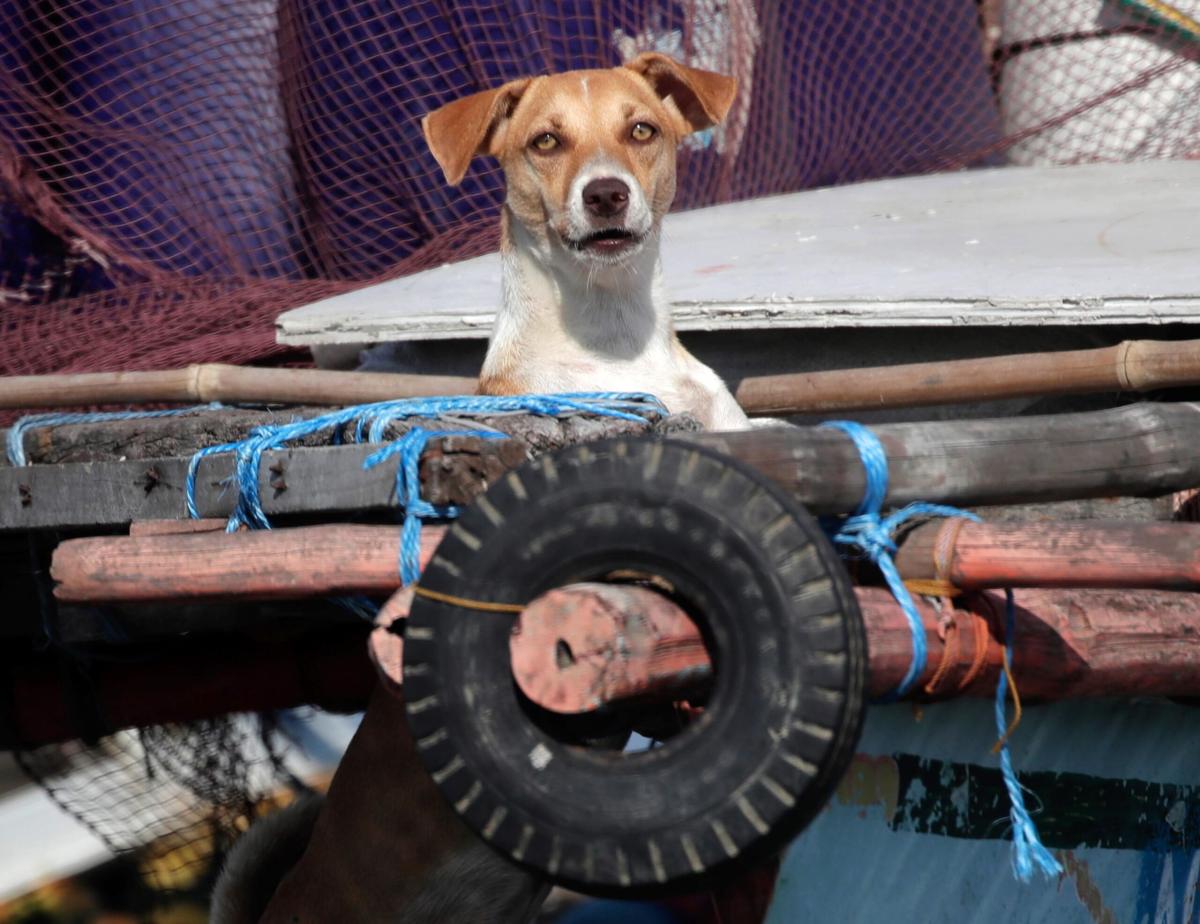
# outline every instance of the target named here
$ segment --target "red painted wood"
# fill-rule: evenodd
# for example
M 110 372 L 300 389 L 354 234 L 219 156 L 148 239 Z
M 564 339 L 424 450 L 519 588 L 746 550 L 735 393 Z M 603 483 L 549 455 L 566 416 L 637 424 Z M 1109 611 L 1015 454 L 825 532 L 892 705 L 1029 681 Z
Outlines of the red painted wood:
M 1200 523 L 1167 522 L 1065 521 L 997 524 L 964 522 L 957 525 L 957 537 L 947 558 L 945 576 L 960 588 L 1033 587 L 1200 589 Z M 935 578 L 935 540 L 945 521 L 939 520 L 920 526 L 904 541 L 897 556 L 897 565 L 905 578 Z
M 1034 699 L 1119 695 L 1200 696 L 1200 646 L 1194 642 L 1200 619 L 1200 595 L 1160 591 L 1046 590 L 1018 590 L 1014 671 L 1022 697 Z M 559 712 L 585 712 L 604 702 L 640 697 L 678 695 L 691 684 L 711 681 L 711 667 L 696 625 L 654 591 L 639 587 L 623 588 L 621 608 L 614 610 L 613 597 L 587 585 L 557 590 L 532 603 L 520 617 L 510 645 L 517 682 L 529 698 Z M 938 686 L 923 693 L 930 698 L 992 694 L 1002 663 L 1004 602 L 1002 592 L 990 591 L 967 597 L 945 642 L 939 635 L 939 612 L 931 602 L 917 601 L 926 630 L 928 658 L 918 689 L 932 681 L 944 657 L 949 659 Z M 911 634 L 904 614 L 889 592 L 881 587 L 856 589 L 866 629 L 870 662 L 868 692 L 875 697 L 896 688 L 911 660 Z M 554 657 L 560 638 L 577 655 L 570 662 Z
M 135 602 L 297 598 L 345 593 L 386 594 L 398 588 L 399 526 L 330 525 L 229 534 L 208 530 L 191 533 L 79 538 L 62 542 L 54 552 L 51 573 L 56 582 L 55 595 L 64 602 Z M 443 526 L 422 529 L 420 567 L 426 566 L 445 531 Z

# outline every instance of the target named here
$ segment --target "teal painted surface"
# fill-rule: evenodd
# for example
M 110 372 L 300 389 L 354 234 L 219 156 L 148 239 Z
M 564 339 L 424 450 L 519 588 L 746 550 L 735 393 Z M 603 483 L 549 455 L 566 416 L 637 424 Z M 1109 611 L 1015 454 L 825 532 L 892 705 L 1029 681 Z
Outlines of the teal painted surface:
M 1016 924 L 1200 924 L 1200 709 L 1161 701 L 1062 703 L 1028 708 L 1012 742 L 1014 762 L 1027 791 L 1026 799 L 1045 841 L 1067 869 L 1061 878 L 1022 885 L 1011 874 L 1007 810 L 992 749 L 995 735 L 990 702 L 960 701 L 915 710 L 906 704 L 871 709 L 856 760 L 833 801 L 786 855 L 768 924 L 794 924 L 811 921 L 898 922 L 1012 922 Z

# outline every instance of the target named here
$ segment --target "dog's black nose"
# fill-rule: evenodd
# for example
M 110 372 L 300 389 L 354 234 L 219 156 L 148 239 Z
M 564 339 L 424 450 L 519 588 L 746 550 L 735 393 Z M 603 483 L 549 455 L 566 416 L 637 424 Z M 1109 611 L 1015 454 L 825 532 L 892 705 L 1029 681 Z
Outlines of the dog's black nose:
M 592 215 L 599 218 L 612 218 L 622 215 L 627 208 L 630 190 L 626 183 L 616 178 L 601 178 L 590 181 L 582 191 L 583 202 L 587 211 Z

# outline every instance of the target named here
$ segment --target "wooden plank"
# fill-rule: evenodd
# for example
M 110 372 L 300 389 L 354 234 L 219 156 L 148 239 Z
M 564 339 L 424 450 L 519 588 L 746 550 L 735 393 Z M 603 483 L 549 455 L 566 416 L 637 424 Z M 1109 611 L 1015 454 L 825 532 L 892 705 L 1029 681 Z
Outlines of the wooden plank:
M 1106 411 L 1039 417 L 880 425 L 873 429 L 885 446 L 891 467 L 887 503 L 897 506 L 919 500 L 964 505 L 1023 503 L 1085 497 L 1156 496 L 1200 485 L 1200 405 L 1144 403 Z M 0 468 L 0 530 L 116 526 L 138 519 L 184 518 L 183 489 L 187 459 Z M 846 434 L 829 428 L 781 427 L 729 433 L 683 433 L 675 437 L 707 446 L 750 464 L 820 514 L 854 510 L 862 496 L 866 476 L 857 451 Z M 264 507 L 270 515 L 380 509 L 392 506 L 394 465 L 363 471 L 360 464 L 373 447 L 300 448 L 267 454 L 259 478 Z M 526 443 L 454 437 L 427 453 L 421 465 L 425 496 L 436 502 L 469 502 L 493 479 L 526 458 Z M 201 463 L 197 504 L 203 517 L 228 516 L 235 499 L 224 483 L 232 471 L 232 459 L 217 455 Z
M 143 459 L 154 460 L 189 455 L 205 447 L 243 440 L 254 428 L 334 413 L 329 407 L 300 406 L 271 410 L 253 410 L 238 408 L 206 409 L 175 417 L 101 421 L 34 428 L 25 433 L 24 447 L 28 462 L 42 464 Z M 694 420 L 679 416 L 657 419 L 651 424 L 614 418 L 585 415 L 558 417 L 518 414 L 505 414 L 470 418 L 478 426 L 496 430 L 537 449 L 555 448 L 583 440 L 645 432 L 649 429 L 664 433 L 699 429 Z M 430 429 L 446 429 L 438 420 L 414 417 L 388 428 L 387 439 L 397 438 L 413 425 Z M 329 446 L 334 435 L 331 428 L 296 440 L 290 445 L 296 448 Z M 353 443 L 353 423 L 340 429 L 343 443 Z M 0 453 L 0 470 L 8 465 L 7 459 Z M 8 430 L 0 430 L 0 443 L 7 439 Z
M 1079 325 L 1200 323 L 1200 292 L 1193 269 L 1200 261 L 1200 162 L 1155 160 L 1133 163 L 979 170 L 877 181 L 742 202 L 669 215 L 663 234 L 663 266 L 676 324 L 680 330 Z M 278 319 L 278 340 L 299 345 L 487 337 L 500 293 L 500 258 L 493 254 L 379 284 L 289 311 Z
M 48 528 L 103 528 L 126 525 L 135 520 L 187 518 L 184 489 L 189 458 L 93 462 L 0 469 L 0 531 Z M 378 446 L 352 445 L 338 447 L 289 449 L 264 454 L 259 480 L 262 504 L 268 515 L 380 510 L 394 506 L 395 464 L 386 464 L 364 471 L 362 463 Z M 422 483 L 426 498 L 436 503 L 467 503 L 493 478 L 526 458 L 525 446 L 517 441 L 454 437 L 440 441 L 442 446 L 423 458 Z M 201 518 L 228 517 L 236 505 L 236 492 L 227 486 L 235 468 L 232 456 L 225 454 L 204 458 L 198 469 L 196 502 Z

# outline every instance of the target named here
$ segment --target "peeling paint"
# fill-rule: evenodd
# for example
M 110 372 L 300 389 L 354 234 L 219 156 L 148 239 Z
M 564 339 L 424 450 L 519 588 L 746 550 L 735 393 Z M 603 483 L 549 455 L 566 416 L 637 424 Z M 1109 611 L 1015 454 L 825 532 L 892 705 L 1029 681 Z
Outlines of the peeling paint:
M 899 776 L 895 761 L 888 757 L 874 757 L 856 754 L 836 791 L 836 798 L 839 804 L 865 807 L 879 806 L 883 808 L 884 818 L 890 820 L 895 816 L 899 795 Z

